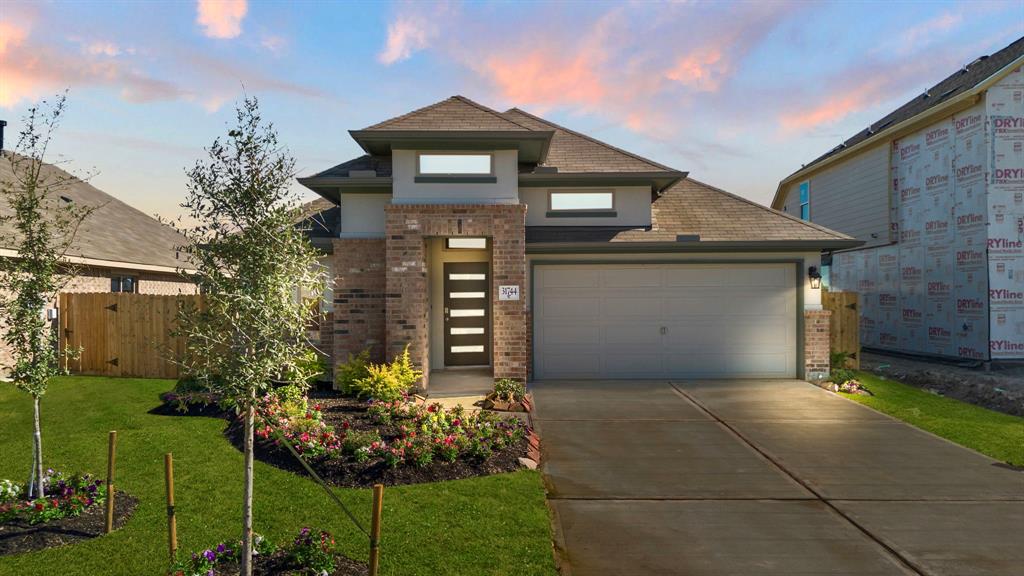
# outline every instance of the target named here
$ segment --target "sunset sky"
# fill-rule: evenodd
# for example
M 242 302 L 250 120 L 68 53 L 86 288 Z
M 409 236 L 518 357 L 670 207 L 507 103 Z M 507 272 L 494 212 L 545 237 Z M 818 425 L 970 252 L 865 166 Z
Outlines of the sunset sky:
M 11 148 L 27 105 L 69 87 L 69 111 L 54 148 L 80 172 L 97 171 L 92 184 L 148 213 L 174 217 L 184 193 L 184 172 L 231 120 L 233 103 L 245 92 L 258 97 L 298 162 L 300 175 L 307 175 L 361 154 L 347 132 L 459 93 L 501 111 L 514 105 L 645 156 L 762 203 L 768 203 L 780 179 L 976 57 L 996 51 L 1024 34 L 1024 2 L 738 2 L 376 3 L 203 1 L 151 2 L 0 2 L 0 118 L 9 121 L 5 146 Z

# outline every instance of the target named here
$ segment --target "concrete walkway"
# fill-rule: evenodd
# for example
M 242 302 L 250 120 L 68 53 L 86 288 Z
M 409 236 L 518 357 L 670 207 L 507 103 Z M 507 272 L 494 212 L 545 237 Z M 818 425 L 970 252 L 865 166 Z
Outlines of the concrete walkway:
M 1019 575 L 1024 564 L 1024 472 L 1009 470 L 990 459 L 801 381 L 735 381 L 691 382 L 555 382 L 534 383 L 535 423 L 542 439 L 543 468 L 557 530 L 563 573 L 577 576 L 647 574 L 714 575 L 925 575 L 930 576 Z

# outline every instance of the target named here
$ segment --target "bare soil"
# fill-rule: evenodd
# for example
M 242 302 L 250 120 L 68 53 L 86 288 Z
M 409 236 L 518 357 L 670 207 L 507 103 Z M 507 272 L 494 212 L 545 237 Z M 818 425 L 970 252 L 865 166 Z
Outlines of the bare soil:
M 291 562 L 284 551 L 279 550 L 273 554 L 266 556 L 257 556 L 253 566 L 253 576 L 308 576 L 311 572 L 305 571 Z M 364 576 L 369 574 L 369 570 L 366 564 L 338 555 L 335 559 L 336 568 L 329 576 Z M 218 565 L 217 576 L 235 576 L 240 574 L 240 567 L 236 565 L 222 566 Z
M 998 366 L 987 372 L 982 366 L 906 357 L 875 352 L 862 352 L 861 369 L 945 396 L 1011 415 L 1024 417 L 1024 366 L 1008 365 Z
M 105 531 L 106 505 L 94 505 L 76 517 L 68 517 L 48 522 L 32 525 L 26 521 L 20 520 L 0 524 L 0 556 L 15 554 L 61 546 L 101 536 Z M 116 494 L 114 506 L 114 528 L 119 529 L 129 520 L 139 500 L 129 494 Z

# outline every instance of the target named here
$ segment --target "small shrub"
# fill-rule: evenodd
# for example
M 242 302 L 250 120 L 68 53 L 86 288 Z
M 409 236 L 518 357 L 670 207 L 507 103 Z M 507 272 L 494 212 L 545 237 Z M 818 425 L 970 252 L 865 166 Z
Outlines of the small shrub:
M 368 376 L 368 367 L 370 363 L 370 355 L 369 350 L 364 350 L 354 356 L 349 353 L 347 362 L 337 367 L 336 372 L 336 384 L 341 391 L 346 394 L 355 394 L 354 386 L 356 382 Z
M 90 507 L 104 503 L 106 499 L 106 487 L 103 481 L 88 474 L 76 474 L 68 475 L 49 469 L 43 479 L 44 497 L 33 500 L 21 500 L 21 495 L 25 493 L 23 487 L 9 480 L 0 480 L 0 523 L 20 518 L 31 524 L 38 524 L 68 517 L 76 517 Z
M 310 572 L 316 574 L 329 574 L 335 570 L 335 557 L 337 553 L 334 537 L 328 532 L 320 530 L 315 532 L 308 527 L 303 527 L 292 543 L 285 548 L 287 554 L 294 563 L 303 568 L 305 572 Z
M 281 435 L 291 443 L 300 454 L 316 458 L 337 456 L 340 452 L 347 430 L 337 433 L 335 429 L 324 421 L 320 405 L 310 406 L 307 399 L 303 397 L 297 400 L 283 400 L 275 395 L 269 393 L 259 404 L 256 411 L 255 432 L 257 437 L 267 440 L 272 439 L 277 442 L 277 434 Z
M 171 567 L 169 572 L 170 576 L 209 576 L 217 573 L 216 568 L 225 564 L 240 564 L 242 544 L 239 540 L 234 541 L 226 541 L 198 552 L 193 552 L 189 557 L 176 561 Z M 253 556 L 265 555 L 270 556 L 278 549 L 260 534 L 253 533 Z
M 830 351 L 830 366 L 837 369 L 845 369 L 847 361 L 850 356 L 848 352 L 836 351 Z
M 842 385 L 856 377 L 852 370 L 844 368 L 830 370 L 830 379 L 833 383 Z
M 494 384 L 494 393 L 498 400 L 509 402 L 521 402 L 525 397 L 526 391 L 525 385 L 517 380 L 509 378 L 503 378 L 498 380 Z
M 346 435 L 342 445 L 342 451 L 347 454 L 357 455 L 362 448 L 367 448 L 375 442 L 381 442 L 381 435 L 375 430 L 360 431 L 358 430 L 349 430 Z
M 378 365 L 372 364 L 365 365 L 365 376 L 357 379 L 348 384 L 345 392 L 360 398 L 371 398 L 384 401 L 394 401 L 403 398 L 418 381 L 423 373 L 413 368 L 407 346 L 401 355 L 397 356 L 391 363 Z

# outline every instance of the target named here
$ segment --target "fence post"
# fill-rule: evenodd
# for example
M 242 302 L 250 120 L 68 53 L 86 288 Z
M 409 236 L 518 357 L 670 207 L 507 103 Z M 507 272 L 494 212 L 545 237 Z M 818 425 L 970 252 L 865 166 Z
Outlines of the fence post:
M 381 525 L 383 490 L 383 484 L 375 484 L 373 487 L 373 501 L 371 527 L 370 542 L 369 576 L 378 576 L 379 564 L 379 552 Z
M 116 450 L 117 431 L 110 431 L 108 438 L 108 456 L 107 479 L 106 485 L 107 491 L 105 533 L 110 534 L 113 530 L 114 507 L 115 501 L 115 485 L 114 481 Z
M 174 501 L 173 457 L 171 453 L 165 453 L 165 472 L 166 488 L 168 531 L 168 539 L 170 562 L 175 562 L 176 558 L 177 545 L 176 524 Z

